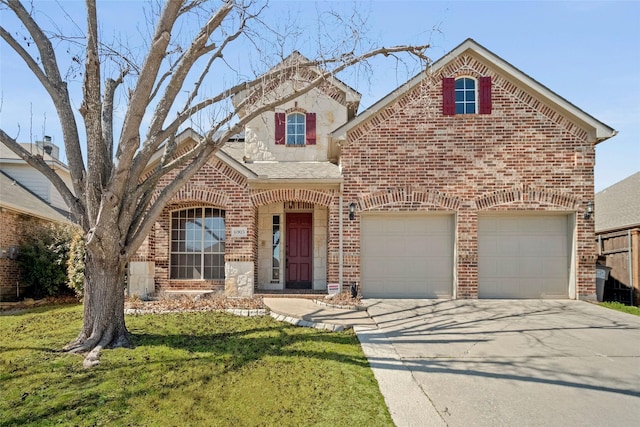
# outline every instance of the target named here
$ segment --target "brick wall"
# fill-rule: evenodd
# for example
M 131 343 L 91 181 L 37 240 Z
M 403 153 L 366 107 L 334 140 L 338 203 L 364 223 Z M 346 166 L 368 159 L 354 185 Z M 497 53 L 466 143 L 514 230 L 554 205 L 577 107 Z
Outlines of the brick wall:
M 344 177 L 345 219 L 348 215 L 347 207 L 350 202 L 357 202 L 359 211 L 444 211 L 457 213 L 457 289 L 459 298 L 477 298 L 477 221 L 479 213 L 503 210 L 576 212 L 577 268 L 577 295 L 589 295 L 595 292 L 595 252 L 593 220 L 585 220 L 582 216 L 586 202 L 594 199 L 593 174 L 595 155 L 593 143 L 587 132 L 471 56 L 463 56 L 452 62 L 369 120 L 351 131 L 341 151 L 341 165 Z M 475 78 L 491 75 L 493 108 L 490 115 L 466 115 L 444 116 L 442 112 L 441 78 L 447 77 L 468 76 Z M 344 220 L 345 283 L 360 281 L 359 221 Z M 329 246 L 329 281 L 337 281 L 338 261 L 337 211 L 332 210 L 330 222 L 332 233 Z
M 191 289 L 212 290 L 223 292 L 225 285 L 224 279 L 211 281 L 193 280 L 170 280 L 169 273 L 170 216 L 172 211 L 193 207 L 212 207 L 225 210 L 226 241 L 225 246 L 225 262 L 234 262 L 254 261 L 257 251 L 257 226 L 256 211 L 252 204 L 246 185 L 246 179 L 236 171 L 214 158 L 199 171 L 174 197 L 154 226 L 152 233 L 136 255 L 136 260 L 155 261 L 155 283 L 157 291 Z M 247 227 L 247 237 L 239 238 L 231 238 L 231 227 Z M 158 187 L 162 187 L 173 178 L 173 174 L 164 178 Z

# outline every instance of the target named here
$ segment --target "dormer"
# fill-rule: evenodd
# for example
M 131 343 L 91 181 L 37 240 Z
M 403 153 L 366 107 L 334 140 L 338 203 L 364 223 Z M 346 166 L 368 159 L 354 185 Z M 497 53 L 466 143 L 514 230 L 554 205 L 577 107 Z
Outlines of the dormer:
M 305 88 L 312 81 L 321 75 L 323 71 L 298 52 L 294 52 L 281 63 L 260 77 L 264 82 L 259 91 L 248 89 L 233 97 L 232 101 L 240 117 L 245 117 L 248 112 L 261 104 L 268 103 L 275 99 L 289 99 L 251 120 L 245 127 L 245 162 L 278 161 L 335 161 L 338 152 L 329 135 L 335 129 L 343 125 L 356 115 L 361 95 L 350 87 L 334 77 L 329 77 L 317 87 L 296 97 L 291 96 Z

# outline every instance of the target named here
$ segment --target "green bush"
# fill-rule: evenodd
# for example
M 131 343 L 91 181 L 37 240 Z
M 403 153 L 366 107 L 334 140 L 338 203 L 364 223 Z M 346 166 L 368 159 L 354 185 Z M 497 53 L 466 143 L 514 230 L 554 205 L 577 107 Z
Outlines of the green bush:
M 32 227 L 25 231 L 19 253 L 18 260 L 23 270 L 22 278 L 26 285 L 30 287 L 32 295 L 38 298 L 68 293 L 71 289 L 68 283 L 68 267 L 71 245 L 73 237 L 77 232 L 75 227 L 68 225 L 49 224 L 49 225 Z
M 70 252 L 67 261 L 68 286 L 74 291 L 77 297 L 83 297 L 84 281 L 84 266 L 85 246 L 84 237 L 80 229 L 76 229 L 72 236 L 70 244 Z

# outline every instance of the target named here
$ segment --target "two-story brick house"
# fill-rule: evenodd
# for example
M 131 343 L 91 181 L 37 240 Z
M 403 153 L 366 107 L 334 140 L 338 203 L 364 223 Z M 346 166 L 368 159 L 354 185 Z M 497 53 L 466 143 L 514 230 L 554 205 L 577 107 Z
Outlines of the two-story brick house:
M 228 143 L 172 201 L 132 265 L 139 270 L 138 277 L 154 278 L 156 290 L 224 290 L 229 295 L 250 295 L 261 290 L 311 289 L 324 291 L 329 283 L 357 284 L 365 297 L 524 298 L 586 298 L 595 293 L 595 245 L 593 239 L 593 219 L 587 212 L 593 201 L 594 145 L 615 135 L 614 131 L 473 41 L 469 39 L 414 78 L 356 117 L 359 94 L 336 80 L 262 115 L 246 126 L 244 138 Z M 180 135 L 185 141 L 196 136 L 189 131 Z

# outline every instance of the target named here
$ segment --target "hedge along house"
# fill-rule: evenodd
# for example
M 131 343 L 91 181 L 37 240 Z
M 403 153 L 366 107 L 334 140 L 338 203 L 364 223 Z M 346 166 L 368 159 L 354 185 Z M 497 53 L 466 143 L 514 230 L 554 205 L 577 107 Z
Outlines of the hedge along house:
M 329 138 L 332 131 L 354 117 L 360 100 L 358 93 L 337 79 L 332 79 L 317 88 L 254 119 L 245 128 L 244 135 L 226 144 L 172 200 L 155 226 L 151 234 L 130 263 L 130 293 L 205 291 L 225 292 L 228 296 L 252 296 L 254 292 L 299 290 L 326 292 L 328 280 L 328 241 L 339 232 L 330 228 L 330 217 L 337 217 L 342 177 L 337 163 L 338 155 L 337 145 Z M 305 79 L 313 77 L 313 69 L 310 76 L 300 74 L 272 89 L 281 96 L 296 90 L 295 78 Z M 178 144 L 186 144 L 201 137 L 190 129 L 178 136 Z M 307 61 L 296 51 L 284 62 Z M 232 102 L 237 105 L 246 99 L 242 92 Z
M 359 283 L 364 297 L 487 298 L 594 298 L 596 250 L 594 242 L 594 219 L 588 212 L 593 208 L 595 145 L 617 133 L 611 129 L 473 41 L 468 39 L 426 70 L 332 133 L 340 144 L 340 164 L 343 176 L 343 199 L 354 207 L 354 220 L 345 222 L 342 251 L 345 262 L 343 281 Z M 329 252 L 338 254 L 340 247 L 334 243 Z
M 356 117 L 360 95 L 336 79 L 260 116 L 246 126 L 244 137 L 226 144 L 174 198 L 131 263 L 130 282 L 146 291 L 223 291 L 230 296 L 247 296 L 267 290 L 286 293 L 291 289 L 327 290 L 327 284 L 358 285 L 364 297 L 477 298 L 573 298 L 594 296 L 596 252 L 593 219 L 585 213 L 593 200 L 594 145 L 616 134 L 611 129 L 469 39 L 414 78 Z M 286 95 L 297 88 L 294 80 L 283 82 L 277 89 Z M 188 129 L 178 137 L 184 145 L 200 136 Z M 301 56 L 296 52 L 284 61 L 294 61 Z

